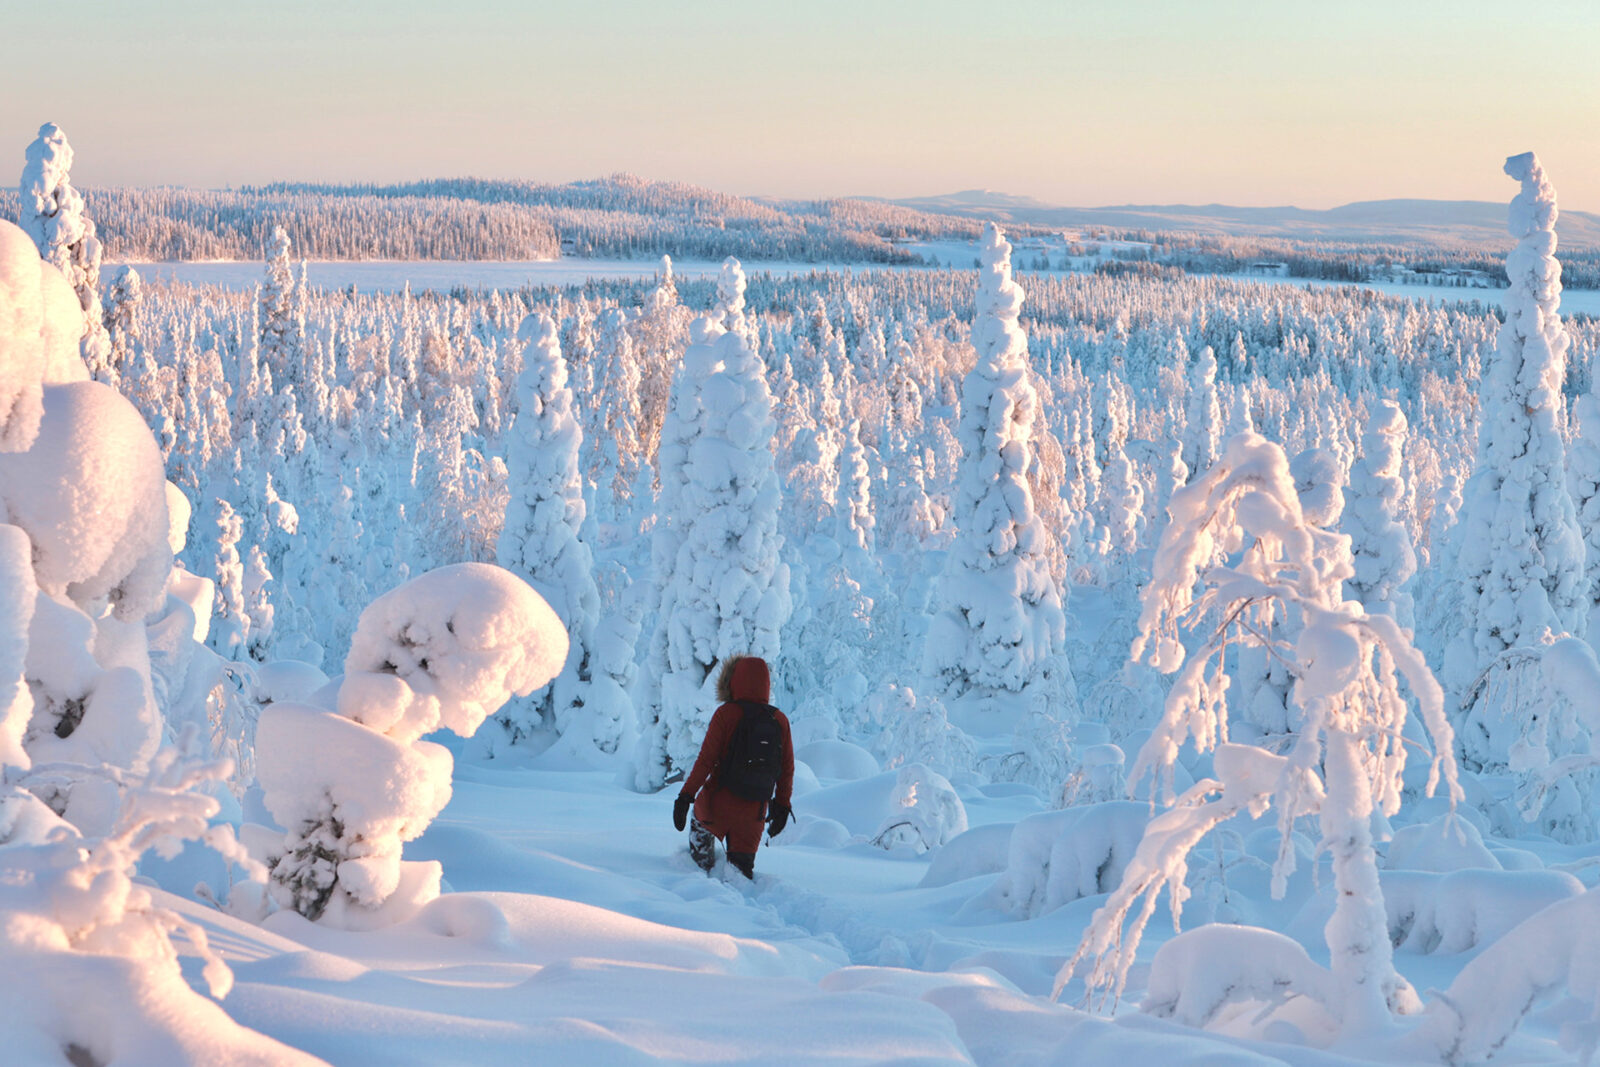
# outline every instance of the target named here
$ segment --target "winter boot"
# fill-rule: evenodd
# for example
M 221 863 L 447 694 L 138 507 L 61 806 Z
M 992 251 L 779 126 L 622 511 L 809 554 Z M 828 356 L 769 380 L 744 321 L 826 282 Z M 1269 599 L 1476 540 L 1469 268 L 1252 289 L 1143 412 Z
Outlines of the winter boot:
M 753 865 L 756 853 L 750 852 L 734 852 L 730 851 L 727 855 L 728 863 L 753 882 Z
M 711 832 L 691 816 L 689 828 L 689 845 L 691 857 L 698 867 L 709 874 L 713 869 L 715 861 L 715 839 Z

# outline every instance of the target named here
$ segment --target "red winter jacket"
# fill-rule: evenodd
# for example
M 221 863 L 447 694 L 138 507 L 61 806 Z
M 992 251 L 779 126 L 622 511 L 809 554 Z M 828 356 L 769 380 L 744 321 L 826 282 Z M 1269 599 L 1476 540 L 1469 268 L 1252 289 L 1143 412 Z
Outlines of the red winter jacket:
M 770 675 L 765 661 L 757 657 L 741 657 L 733 663 L 724 702 L 714 713 L 696 761 L 683 786 L 680 794 L 695 798 L 694 817 L 717 837 L 725 839 L 730 852 L 756 852 L 764 828 L 767 804 L 742 798 L 719 786 L 717 774 L 719 764 L 745 711 L 738 701 L 768 704 L 770 696 Z M 775 721 L 780 725 L 783 753 L 773 801 L 784 807 L 790 807 L 794 773 L 794 753 L 787 717 L 780 711 L 775 711 Z

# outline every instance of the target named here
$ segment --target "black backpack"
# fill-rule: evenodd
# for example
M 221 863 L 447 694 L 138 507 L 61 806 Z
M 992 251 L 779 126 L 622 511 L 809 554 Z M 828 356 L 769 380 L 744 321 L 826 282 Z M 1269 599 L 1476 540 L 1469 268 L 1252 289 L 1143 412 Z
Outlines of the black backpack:
M 770 705 L 740 701 L 743 714 L 720 761 L 718 773 L 719 784 L 740 798 L 766 803 L 773 797 L 780 771 L 784 749 L 783 732 L 776 717 L 778 710 Z

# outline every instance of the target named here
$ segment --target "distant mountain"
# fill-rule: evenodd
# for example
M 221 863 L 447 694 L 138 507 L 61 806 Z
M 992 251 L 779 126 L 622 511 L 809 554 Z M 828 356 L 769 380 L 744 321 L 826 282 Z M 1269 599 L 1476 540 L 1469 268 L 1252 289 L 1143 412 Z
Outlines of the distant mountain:
M 1031 198 L 977 189 L 942 196 L 901 199 L 890 201 L 913 210 L 1022 224 L 1067 228 L 1093 226 L 1296 239 L 1371 242 L 1431 242 L 1441 244 L 1483 244 L 1503 247 L 1511 241 L 1506 231 L 1507 203 L 1402 199 L 1356 202 L 1325 210 L 1292 207 L 1245 207 L 1222 205 L 1127 205 L 1092 208 L 1050 206 Z M 1576 211 L 1562 211 L 1557 229 L 1563 246 L 1600 249 L 1600 215 Z

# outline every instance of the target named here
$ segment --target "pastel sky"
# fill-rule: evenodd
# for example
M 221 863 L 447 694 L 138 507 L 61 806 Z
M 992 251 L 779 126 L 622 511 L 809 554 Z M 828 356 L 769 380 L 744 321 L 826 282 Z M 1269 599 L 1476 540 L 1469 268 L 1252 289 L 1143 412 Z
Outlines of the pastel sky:
M 23 150 L 42 121 L 58 121 L 77 150 L 76 183 L 218 187 L 275 180 L 376 181 L 466 175 L 564 181 L 625 170 L 744 194 L 913 196 L 985 187 L 1070 205 L 1213 202 L 1318 207 L 1385 197 L 1505 200 L 1516 190 L 1499 169 L 1505 155 L 1537 150 L 1566 207 L 1600 210 L 1600 4 L 1597 0 L 1216 0 L 965 0 L 743 0 L 568 0 L 562 2 L 379 0 L 94 0 L 9 5 L 0 42 L 0 145 L 20 172 Z

